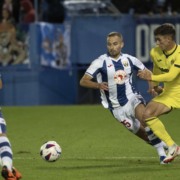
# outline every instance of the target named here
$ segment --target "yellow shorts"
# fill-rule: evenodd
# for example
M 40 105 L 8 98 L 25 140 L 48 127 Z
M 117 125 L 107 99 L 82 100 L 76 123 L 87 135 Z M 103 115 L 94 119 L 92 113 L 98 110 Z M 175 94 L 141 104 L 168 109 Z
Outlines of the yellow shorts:
M 180 109 L 180 101 L 178 101 L 178 99 L 173 98 L 175 97 L 170 96 L 167 94 L 163 92 L 164 93 L 162 93 L 154 98 L 152 100 L 156 102 L 158 102 L 162 104 L 163 104 L 171 109 L 176 109 L 176 108 Z

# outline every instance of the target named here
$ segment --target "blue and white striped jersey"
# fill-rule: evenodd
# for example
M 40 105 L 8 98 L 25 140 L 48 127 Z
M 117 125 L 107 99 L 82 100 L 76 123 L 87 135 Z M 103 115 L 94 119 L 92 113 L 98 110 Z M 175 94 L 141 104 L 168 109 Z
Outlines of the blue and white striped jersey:
M 111 57 L 107 54 L 101 55 L 98 59 L 94 60 L 88 69 L 87 68 L 86 74 L 87 74 L 93 77 L 96 77 L 98 83 L 106 82 L 108 83 L 109 91 L 105 91 L 104 90 L 105 94 L 101 93 L 101 97 L 103 106 L 108 109 L 112 110 L 117 107 L 123 106 L 130 100 L 133 95 L 134 94 L 138 94 L 138 93 L 132 85 L 132 79 L 133 69 L 138 70 L 145 70 L 145 67 L 141 61 L 134 57 L 127 54 L 122 54 L 122 52 L 118 60 L 116 60 Z

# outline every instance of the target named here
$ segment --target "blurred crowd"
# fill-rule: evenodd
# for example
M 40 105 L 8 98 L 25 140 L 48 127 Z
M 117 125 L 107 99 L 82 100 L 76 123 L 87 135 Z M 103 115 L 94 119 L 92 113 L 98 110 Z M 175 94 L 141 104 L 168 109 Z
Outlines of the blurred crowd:
M 138 18 L 138 16 L 143 14 L 147 14 L 150 16 L 152 16 L 156 14 L 163 16 L 170 15 L 175 16 L 179 14 L 180 12 L 180 0 L 124 0 L 111 0 L 112 3 L 118 8 L 121 13 L 132 14 L 134 14 L 135 17 Z
M 25 23 L 29 23 L 34 22 L 35 18 L 35 12 L 33 4 L 34 1 L 32 0 L 3 0 L 0 2 L 1 18 L 1 22 L 4 23 L 12 23 L 14 26 L 17 23 L 21 22 Z
M 65 7 L 63 6 L 63 2 L 77 2 L 81 3 L 91 1 L 93 0 L 37 0 L 37 5 L 38 9 L 35 14 L 35 0 L 0 0 L 0 23 L 10 23 L 14 25 L 17 23 L 30 23 L 35 22 L 35 19 L 37 18 L 38 21 L 42 21 L 54 23 L 63 23 L 66 13 Z M 180 14 L 180 0 L 109 0 L 121 13 L 128 14 L 134 14 L 135 18 L 142 14 L 147 14 L 152 17 L 154 14 L 158 14 L 162 16 L 169 15 L 174 16 Z M 105 2 L 107 0 L 101 0 L 101 2 Z M 85 11 L 81 11 L 86 13 L 87 9 Z M 103 12 L 102 7 L 100 10 Z M 35 18 L 36 14 L 38 17 Z M 94 0 L 95 2 L 98 0 Z
M 19 64 L 25 61 L 27 57 L 27 49 L 26 38 L 25 34 L 22 29 L 19 25 L 18 23 L 29 23 L 34 22 L 35 18 L 35 11 L 32 4 L 31 0 L 2 0 L 0 3 L 1 12 L 0 21 L 0 64 L 3 66 L 10 65 L 8 64 L 14 65 Z
M 99 13 L 106 13 L 110 11 L 112 13 L 116 12 L 104 4 L 108 1 L 108 0 L 46 0 L 1 0 L 0 3 L 0 65 L 5 66 L 9 64 L 13 65 L 22 63 L 27 59 L 28 47 L 28 35 L 22 27 L 21 24 L 25 24 L 32 23 L 36 21 L 41 21 L 53 23 L 62 23 L 65 18 L 67 13 L 66 8 L 64 2 L 72 2 L 76 4 L 78 9 L 78 13 L 82 14 L 87 13 L 95 13 L 99 10 Z M 165 15 L 173 16 L 177 16 L 180 12 L 180 0 L 109 0 L 117 8 L 121 13 L 126 14 L 132 14 L 136 19 L 142 14 L 146 14 L 150 16 L 157 14 L 161 16 L 167 16 Z M 95 6 L 96 2 L 102 2 Z M 36 12 L 34 7 L 37 7 L 37 12 Z M 77 3 L 84 3 L 85 7 L 84 5 Z M 72 8 L 71 6 L 68 7 Z
M 0 3 L 0 21 L 3 22 L 8 22 L 13 24 L 20 23 L 30 23 L 35 22 L 35 16 L 37 12 L 37 20 L 40 21 L 60 23 L 62 23 L 64 19 L 65 15 L 65 9 L 62 4 L 61 2 L 64 2 L 65 0 L 17 0 L 1 0 Z M 37 2 L 37 11 L 35 14 L 35 4 Z
M 36 0 L 38 1 L 30 0 L 1 0 L 0 3 L 0 66 L 13 65 L 20 64 L 26 62 L 28 63 L 28 50 L 29 46 L 28 25 L 29 23 L 33 23 L 37 20 L 38 21 L 42 21 L 54 23 L 63 23 L 65 14 L 65 9 L 60 2 L 62 0 Z M 35 10 L 34 6 L 37 6 L 37 13 Z

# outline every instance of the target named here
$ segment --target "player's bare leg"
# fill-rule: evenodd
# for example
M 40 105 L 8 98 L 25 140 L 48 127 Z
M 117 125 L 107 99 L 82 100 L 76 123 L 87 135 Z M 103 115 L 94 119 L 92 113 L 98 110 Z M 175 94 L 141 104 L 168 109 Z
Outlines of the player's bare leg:
M 146 133 L 148 137 L 148 139 L 151 143 L 156 149 L 158 153 L 160 159 L 160 163 L 163 164 L 164 164 L 163 161 L 166 157 L 166 152 L 165 154 L 164 148 L 167 149 L 167 145 L 157 137 L 149 127 L 148 127 L 143 118 L 143 112 L 145 111 L 145 107 L 142 103 L 138 105 L 135 110 L 136 117 L 140 122 L 144 129 L 144 130 Z
M 143 126 L 141 124 L 139 130 L 135 135 L 136 135 L 140 138 L 147 142 L 149 142 L 149 139 L 145 130 Z
M 137 106 L 135 109 L 135 115 L 138 120 L 139 120 L 141 124 L 144 128 L 147 127 L 147 126 L 143 118 L 143 113 L 145 110 L 145 105 L 142 103 L 141 103 L 138 105 Z
M 153 101 L 151 101 L 147 106 L 143 114 L 143 118 L 146 123 L 152 130 L 157 137 L 158 137 L 167 144 L 169 148 L 168 147 L 168 152 L 167 156 L 164 160 L 165 163 L 171 162 L 174 158 L 180 154 L 180 150 L 179 146 L 175 144 L 175 143 L 169 135 L 165 129 L 164 125 L 162 123 L 157 117 L 163 114 L 167 113 L 171 111 L 171 109 L 163 104 Z

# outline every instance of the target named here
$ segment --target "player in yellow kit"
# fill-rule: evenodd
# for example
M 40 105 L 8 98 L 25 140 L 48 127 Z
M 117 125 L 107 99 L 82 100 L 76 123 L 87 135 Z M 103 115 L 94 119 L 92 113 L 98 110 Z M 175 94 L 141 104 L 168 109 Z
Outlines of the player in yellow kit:
M 153 75 L 148 71 L 139 70 L 138 75 L 141 79 L 149 81 L 154 81 L 154 90 L 161 94 L 150 101 L 145 110 L 143 117 L 146 123 L 159 138 L 165 142 L 168 146 L 168 152 L 167 156 L 164 160 L 165 163 L 170 162 L 177 156 L 180 154 L 180 147 L 174 142 L 165 129 L 164 125 L 162 123 L 157 117 L 161 115 L 167 113 L 176 108 L 180 108 L 180 45 L 175 44 L 175 29 L 173 25 L 167 23 L 161 25 L 154 30 L 154 34 L 156 38 L 156 42 L 157 46 L 152 49 L 150 53 L 153 61 Z M 160 82 L 164 82 L 164 88 L 158 86 Z

